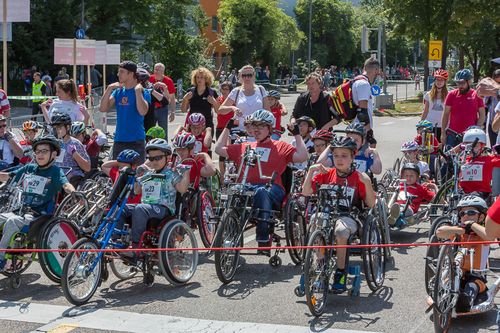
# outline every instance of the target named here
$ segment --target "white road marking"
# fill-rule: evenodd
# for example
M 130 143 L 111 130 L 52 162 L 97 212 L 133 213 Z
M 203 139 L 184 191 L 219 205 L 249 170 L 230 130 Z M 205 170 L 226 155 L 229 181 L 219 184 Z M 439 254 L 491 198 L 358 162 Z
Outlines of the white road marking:
M 0 319 L 46 324 L 32 332 L 36 333 L 45 332 L 60 326 L 78 325 L 78 327 L 85 328 L 139 333 L 158 332 L 172 333 L 177 332 L 203 332 L 207 333 L 216 332 L 222 333 L 237 332 L 247 333 L 262 332 L 289 333 L 301 333 L 312 332 L 309 327 L 255 323 L 220 321 L 178 317 L 163 315 L 144 314 L 122 311 L 98 309 L 92 306 L 84 306 L 80 308 L 46 304 L 0 301 Z M 365 331 L 337 329 L 325 329 L 323 333 L 370 333 Z
M 395 122 L 393 121 L 388 121 L 390 122 L 381 123 L 380 125 L 384 126 L 389 125 L 395 124 Z

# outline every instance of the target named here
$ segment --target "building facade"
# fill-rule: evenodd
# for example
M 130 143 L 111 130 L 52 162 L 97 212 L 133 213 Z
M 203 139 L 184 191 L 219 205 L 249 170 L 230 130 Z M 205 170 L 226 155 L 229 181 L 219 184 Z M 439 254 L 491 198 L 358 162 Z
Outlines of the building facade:
M 203 32 L 204 35 L 208 42 L 206 53 L 207 56 L 211 56 L 215 65 L 216 74 L 222 70 L 227 70 L 230 60 L 228 54 L 228 48 L 219 40 L 219 36 L 221 33 L 221 25 L 217 15 L 219 4 L 222 0 L 199 0 L 200 7 L 204 10 L 209 21 L 209 23 Z

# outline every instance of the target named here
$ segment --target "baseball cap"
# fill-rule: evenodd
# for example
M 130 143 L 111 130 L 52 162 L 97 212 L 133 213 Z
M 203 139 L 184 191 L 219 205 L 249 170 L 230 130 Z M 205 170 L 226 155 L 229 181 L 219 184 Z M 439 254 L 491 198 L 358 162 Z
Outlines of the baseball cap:
M 137 71 L 137 66 L 134 62 L 130 61 L 124 61 L 120 63 L 119 67 L 127 70 L 134 73 Z

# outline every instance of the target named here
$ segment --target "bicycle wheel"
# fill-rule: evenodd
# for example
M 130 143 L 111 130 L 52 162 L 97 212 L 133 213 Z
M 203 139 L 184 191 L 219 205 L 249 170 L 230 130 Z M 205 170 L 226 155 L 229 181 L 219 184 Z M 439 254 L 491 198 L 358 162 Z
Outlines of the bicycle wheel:
M 177 250 L 175 251 L 159 251 L 159 266 L 165 278 L 171 283 L 175 285 L 185 284 L 192 278 L 196 271 L 198 263 L 198 250 Z M 159 247 L 172 249 L 176 248 L 183 249 L 189 249 L 198 247 L 195 236 L 191 228 L 184 222 L 180 220 L 171 220 L 162 229 L 159 240 Z
M 329 283 L 331 272 L 334 267 L 329 267 L 330 263 L 330 257 L 329 250 L 325 248 L 308 248 L 305 255 L 304 266 L 304 277 L 306 301 L 310 311 L 314 316 L 318 317 L 322 315 L 326 306 L 329 287 Z M 322 230 L 315 230 L 311 235 L 309 239 L 308 246 L 327 246 L 326 236 Z
M 27 270 L 36 257 L 36 253 L 26 252 L 20 253 L 10 252 L 6 252 L 4 260 L 6 261 L 4 269 L 1 273 L 8 277 L 18 276 Z M 19 232 L 11 238 L 16 240 L 9 245 L 12 248 L 28 249 L 32 249 L 36 246 L 27 239 L 27 233 Z M 2 234 L 0 229 L 0 239 Z
M 298 198 L 293 198 L 288 201 L 285 207 L 285 233 L 287 245 L 292 247 L 299 246 L 304 246 L 306 243 L 306 223 L 304 215 L 305 213 L 304 209 L 301 210 L 301 205 Z M 304 260 L 305 253 L 305 249 L 299 249 L 289 248 L 288 251 L 292 261 L 297 265 L 301 264 Z
M 242 231 L 240 227 L 240 217 L 236 210 L 230 208 L 225 211 L 215 237 L 213 248 L 233 248 L 242 245 L 243 238 Z M 216 272 L 219 279 L 222 283 L 227 284 L 233 280 L 239 262 L 240 250 L 216 250 L 214 257 Z M 238 243 L 238 238 L 241 241 Z
M 41 249 L 50 249 L 54 250 L 59 249 L 68 249 L 72 248 L 74 243 L 80 238 L 80 233 L 74 222 L 65 218 L 56 218 L 49 221 L 41 232 L 41 237 L 39 237 L 37 247 Z M 60 283 L 64 261 L 68 254 L 67 252 L 61 252 L 55 251 L 53 252 L 43 252 L 39 253 L 39 262 L 42 269 L 46 276 L 52 281 L 56 283 Z
M 370 248 L 363 248 L 361 254 L 362 254 L 363 266 L 365 277 L 370 290 L 375 291 L 381 288 L 385 279 L 385 257 L 383 247 L 372 247 Z M 363 222 L 363 227 L 362 244 L 377 245 L 382 243 L 382 231 L 379 224 L 377 223 L 372 215 L 368 215 L 367 219 Z
M 390 228 L 387 220 L 388 216 L 387 211 L 387 207 L 384 199 L 378 198 L 377 200 L 375 212 L 374 216 L 376 219 L 379 227 L 381 231 L 382 241 L 383 244 L 390 244 L 392 243 L 390 235 Z M 384 247 L 383 249 L 386 262 L 392 258 L 392 251 L 390 247 Z
M 455 273 L 453 249 L 455 247 L 448 245 L 443 245 L 440 250 L 437 263 L 433 294 L 433 319 L 435 332 L 447 332 L 451 319 L 451 313 L 456 304 L 456 298 L 455 294 L 458 294 L 458 290 L 459 286 L 455 286 Z
M 438 156 L 437 156 L 434 163 L 434 168 L 433 173 L 434 171 L 434 176 L 435 182 L 438 187 L 442 185 L 444 180 L 443 176 L 441 172 L 442 166 L 443 165 L 442 162 L 441 158 Z
M 206 248 L 210 248 L 213 242 L 216 232 L 216 227 L 217 225 L 214 219 L 215 215 L 214 211 L 215 203 L 210 193 L 205 190 L 201 190 L 199 194 L 199 200 L 197 200 L 197 222 L 200 235 L 202 242 Z
M 86 303 L 94 294 L 100 282 L 103 263 L 98 258 L 98 252 L 70 252 L 64 261 L 63 269 L 61 279 L 61 286 L 66 299 L 71 303 L 78 306 Z M 73 249 L 86 250 L 92 250 L 99 249 L 99 245 L 95 240 L 88 238 L 82 238 L 74 244 Z
M 426 251 L 425 262 L 425 285 L 428 296 L 433 296 L 434 283 L 437 267 L 437 262 L 439 254 L 440 248 L 439 246 L 428 246 Z M 430 243 L 444 242 L 444 239 L 438 238 L 435 234 L 435 230 L 442 226 L 447 225 L 451 226 L 453 224 L 451 220 L 448 216 L 444 216 L 437 219 L 431 227 L 430 238 Z
M 129 265 L 121 259 L 119 258 L 112 258 L 109 263 L 111 270 L 116 277 L 121 280 L 126 280 L 135 277 L 137 274 L 138 270 L 136 267 Z
M 84 216 L 88 213 L 89 209 L 89 205 L 88 200 L 85 196 L 85 194 L 80 192 L 72 192 L 71 194 L 65 197 L 61 203 L 57 208 L 54 216 L 59 217 L 70 219 L 74 221 L 79 225 L 82 225 L 85 221 L 82 220 Z
M 398 175 L 400 170 L 401 164 L 401 159 L 398 157 L 395 161 L 393 165 L 393 169 Z

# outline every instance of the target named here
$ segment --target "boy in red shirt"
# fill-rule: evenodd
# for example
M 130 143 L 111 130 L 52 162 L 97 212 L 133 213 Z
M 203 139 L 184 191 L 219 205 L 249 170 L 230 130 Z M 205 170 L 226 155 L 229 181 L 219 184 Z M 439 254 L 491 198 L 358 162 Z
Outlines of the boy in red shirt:
M 303 185 L 303 195 L 310 196 L 318 190 L 317 185 L 330 184 L 335 184 L 343 187 L 347 183 L 348 200 L 341 200 L 339 204 L 339 209 L 345 208 L 347 212 L 352 205 L 362 210 L 364 204 L 369 207 L 374 207 L 376 200 L 375 194 L 370 179 L 366 174 L 356 171 L 353 161 L 357 151 L 357 144 L 351 137 L 335 137 L 330 146 L 333 151 L 334 161 L 334 168 L 327 169 L 321 164 L 317 164 L 310 167 Z M 335 241 L 336 245 L 346 245 L 351 235 L 355 234 L 358 230 L 358 224 L 351 216 L 343 215 L 336 221 L 335 228 Z M 346 273 L 347 249 L 338 248 L 337 251 L 337 269 L 334 276 L 334 282 L 332 287 L 334 293 L 340 293 L 346 290 L 347 271 Z
M 111 178 L 114 184 L 116 182 L 119 176 L 119 170 L 125 167 L 128 168 L 137 169 L 140 163 L 140 155 L 136 151 L 129 149 L 125 149 L 117 156 L 117 160 L 110 160 L 104 163 L 101 168 L 103 172 Z M 141 203 L 141 194 L 137 195 L 132 195 L 128 197 L 127 203 L 132 204 L 136 204 Z
M 201 152 L 205 153 L 209 153 L 212 142 L 212 128 L 205 128 L 206 120 L 204 116 L 200 113 L 192 113 L 187 118 L 185 127 L 180 126 L 176 131 L 174 136 L 183 131 L 189 132 L 194 135 L 195 139 L 194 150 L 193 154 L 197 154 Z
M 267 98 L 270 105 L 270 110 L 274 116 L 276 121 L 276 125 L 275 125 L 271 139 L 275 140 L 279 140 L 283 131 L 281 124 L 281 117 L 287 114 L 286 108 L 280 101 L 281 94 L 275 90 L 269 90 Z
M 420 176 L 420 170 L 419 166 L 413 163 L 405 163 L 401 170 L 401 177 L 406 182 L 401 182 L 397 193 L 397 197 L 393 197 L 389 203 L 390 209 L 390 215 L 388 218 L 388 224 L 397 228 L 401 228 L 408 224 L 409 225 L 415 224 L 416 222 L 413 216 L 417 213 L 419 208 L 422 203 L 431 201 L 434 197 L 438 189 L 436 185 L 432 183 L 427 183 L 423 186 L 417 182 Z M 404 209 L 407 201 L 407 195 L 411 195 L 410 203 L 407 209 L 404 213 L 404 219 L 399 219 L 401 213 Z M 406 193 L 405 190 L 405 184 L 406 186 Z

